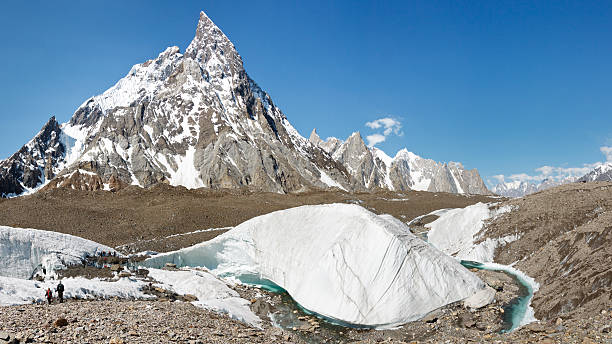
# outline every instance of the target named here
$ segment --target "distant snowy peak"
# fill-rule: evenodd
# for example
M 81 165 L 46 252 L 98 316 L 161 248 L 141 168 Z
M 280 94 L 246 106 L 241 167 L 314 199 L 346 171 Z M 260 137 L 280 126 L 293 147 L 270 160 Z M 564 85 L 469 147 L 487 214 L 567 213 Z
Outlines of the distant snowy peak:
M 359 185 L 369 189 L 378 188 L 400 191 L 408 190 L 470 194 L 490 194 L 476 169 L 467 171 L 460 163 L 451 162 L 447 163 L 439 163 L 429 159 L 422 158 L 406 149 L 402 149 L 392 158 L 381 150 L 375 147 L 367 147 L 359 132 L 355 132 L 345 142 L 333 137 L 322 141 L 314 129 L 309 139 L 310 143 L 320 147 L 345 166 L 347 170 Z
M 584 176 L 577 181 L 593 182 L 591 181 L 612 181 L 612 162 L 607 162 L 595 168 Z
M 492 192 L 501 196 L 513 198 L 522 197 L 537 192 L 561 185 L 576 182 L 579 177 L 570 177 L 572 176 L 559 179 L 548 178 L 536 183 L 532 183 L 518 180 L 509 182 L 499 183 L 491 189 Z

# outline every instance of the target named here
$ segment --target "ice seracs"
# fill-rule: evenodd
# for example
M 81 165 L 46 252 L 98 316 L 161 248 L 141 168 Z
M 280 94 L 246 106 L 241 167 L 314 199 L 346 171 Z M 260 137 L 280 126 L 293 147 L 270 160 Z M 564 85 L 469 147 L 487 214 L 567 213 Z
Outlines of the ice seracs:
M 357 205 L 343 204 L 331 204 L 299 207 L 275 212 L 249 220 L 213 240 L 177 251 L 152 257 L 143 263 L 150 267 L 159 267 L 170 261 L 180 266 L 204 266 L 217 276 L 237 279 L 245 283 L 272 284 L 282 287 L 303 307 L 322 316 L 344 323 L 372 327 L 392 327 L 420 318 L 429 312 L 446 304 L 471 297 L 487 287 L 478 278 L 455 260 L 415 237 L 403 223 L 387 216 L 379 216 Z
M 102 251 L 115 252 L 111 248 L 86 239 L 66 234 L 48 231 L 0 226 L 0 276 L 27 279 L 32 278 L 36 272 L 42 274 L 43 268 L 46 276 L 53 276 L 56 270 L 65 268 L 70 265 L 81 264 L 87 256 L 94 256 Z

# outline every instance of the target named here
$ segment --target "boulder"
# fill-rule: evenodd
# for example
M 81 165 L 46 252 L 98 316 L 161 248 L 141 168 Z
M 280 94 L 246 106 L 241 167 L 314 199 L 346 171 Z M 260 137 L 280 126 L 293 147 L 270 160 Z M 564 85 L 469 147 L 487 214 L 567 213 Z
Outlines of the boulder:
M 54 325 L 57 327 L 63 327 L 68 325 L 68 323 L 67 319 L 62 317 L 55 320 Z

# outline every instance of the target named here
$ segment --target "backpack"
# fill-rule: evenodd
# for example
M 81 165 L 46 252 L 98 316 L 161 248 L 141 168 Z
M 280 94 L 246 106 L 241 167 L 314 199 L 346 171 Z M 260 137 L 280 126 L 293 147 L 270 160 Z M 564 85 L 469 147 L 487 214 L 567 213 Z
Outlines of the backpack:
M 60 292 L 60 293 L 64 291 L 64 285 L 60 283 L 57 287 L 57 291 Z

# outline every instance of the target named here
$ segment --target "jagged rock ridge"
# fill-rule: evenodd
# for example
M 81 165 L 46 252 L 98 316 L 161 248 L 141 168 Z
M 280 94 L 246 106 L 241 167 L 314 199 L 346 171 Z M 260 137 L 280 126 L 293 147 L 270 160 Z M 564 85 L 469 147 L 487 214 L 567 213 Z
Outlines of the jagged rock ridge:
M 604 181 L 612 181 L 612 162 L 606 162 L 599 166 L 598 166 L 584 176 L 577 180 L 581 182 Z
M 18 195 L 41 186 L 115 190 L 130 184 L 145 187 L 158 183 L 165 183 L 193 188 L 248 188 L 255 191 L 296 192 L 317 188 L 336 187 L 352 191 L 363 191 L 379 187 L 401 190 L 415 187 L 414 176 L 405 177 L 401 168 L 386 163 L 384 152 L 366 148 L 361 139 L 313 144 L 299 134 L 267 94 L 246 74 L 242 59 L 227 36 L 202 11 L 194 39 L 182 54 L 178 47 L 169 47 L 155 59 L 133 66 L 127 75 L 102 94 L 86 100 L 75 112 L 72 118 L 61 126 L 52 118 L 39 135 L 13 156 L 2 163 L 0 171 L 0 194 Z M 457 165 L 447 164 L 429 191 L 488 193 L 485 187 L 467 185 L 473 180 L 482 185 L 481 177 L 474 178 Z M 465 175 L 463 184 L 446 181 Z M 354 155 L 355 151 L 367 152 L 363 157 Z
M 42 183 L 53 178 L 60 168 L 61 162 L 65 154 L 65 144 L 62 143 L 62 135 L 60 127 L 55 118 L 53 116 L 43 127 L 40 132 L 17 152 L 7 159 L 0 162 L 0 196 L 7 197 L 14 195 L 19 195 L 32 190 Z
M 361 136 L 358 132 L 353 133 L 345 142 L 335 138 L 329 138 L 325 141 L 320 138 L 314 129 L 308 139 L 312 144 L 321 148 L 327 152 L 337 161 L 343 164 L 359 186 L 369 189 L 380 188 L 398 191 L 414 190 L 421 191 L 479 194 L 490 194 L 476 169 L 467 170 L 459 163 L 454 162 L 444 163 L 439 163 L 429 159 L 425 159 L 405 149 L 401 150 L 392 158 L 378 148 L 366 146 Z

